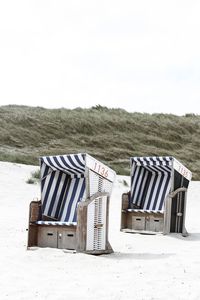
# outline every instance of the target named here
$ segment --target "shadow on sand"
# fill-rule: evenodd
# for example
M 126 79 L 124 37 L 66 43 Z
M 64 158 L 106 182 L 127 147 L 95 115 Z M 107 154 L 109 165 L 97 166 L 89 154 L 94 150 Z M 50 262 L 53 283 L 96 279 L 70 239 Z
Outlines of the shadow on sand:
M 146 253 L 127 253 L 115 252 L 110 255 L 105 256 L 104 254 L 103 257 L 106 258 L 111 259 L 124 260 L 128 259 L 143 260 L 147 260 L 164 259 L 170 257 L 176 254 L 174 253 L 162 253 L 158 254 Z
M 172 233 L 168 236 L 170 237 L 186 241 L 200 241 L 200 233 L 188 233 L 188 236 L 184 237 L 180 234 Z

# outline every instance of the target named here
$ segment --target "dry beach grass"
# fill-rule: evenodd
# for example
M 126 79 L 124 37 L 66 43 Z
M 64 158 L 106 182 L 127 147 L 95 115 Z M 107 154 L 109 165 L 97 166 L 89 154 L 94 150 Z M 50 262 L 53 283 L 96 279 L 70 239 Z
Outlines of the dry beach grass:
M 45 109 L 40 107 L 12 106 L 0 106 L 0 160 L 21 163 L 38 165 L 38 156 L 55 154 L 55 155 L 71 153 L 84 152 L 88 153 L 112 167 L 119 174 L 129 175 L 129 160 L 130 156 L 150 156 L 154 155 L 158 156 L 171 155 L 175 157 L 179 160 L 193 172 L 193 180 L 200 180 L 200 155 L 199 151 L 200 145 L 200 116 L 192 114 L 188 114 L 184 116 L 179 116 L 163 114 L 130 113 L 121 109 L 110 109 L 100 106 L 96 106 L 89 109 L 83 109 L 79 108 L 71 110 L 67 109 Z

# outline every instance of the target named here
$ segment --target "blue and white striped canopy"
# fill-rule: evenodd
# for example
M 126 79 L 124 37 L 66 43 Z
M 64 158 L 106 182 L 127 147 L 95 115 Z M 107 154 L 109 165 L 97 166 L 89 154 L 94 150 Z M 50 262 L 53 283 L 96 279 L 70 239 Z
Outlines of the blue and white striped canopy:
M 138 166 L 149 166 L 153 165 L 162 166 L 172 166 L 173 162 L 173 157 L 169 156 L 162 157 L 158 157 L 152 156 L 154 157 L 131 157 L 131 163 L 132 165 L 135 164 Z
M 135 206 L 144 210 L 148 210 L 163 211 L 164 207 L 164 201 L 171 188 L 171 178 L 172 164 L 173 158 L 169 156 L 165 157 L 131 157 L 131 164 L 132 165 L 131 172 L 131 184 L 130 203 L 134 204 Z
M 44 216 L 47 216 L 59 221 L 64 222 L 76 222 L 76 210 L 78 202 L 79 202 L 85 198 L 85 178 L 72 178 L 63 173 L 57 171 L 47 176 L 44 185 L 42 181 L 42 211 Z
M 41 168 L 41 189 L 42 211 L 43 215 L 62 222 L 76 222 L 76 210 L 78 202 L 82 200 L 85 196 L 85 154 L 70 154 L 72 155 L 49 156 L 40 158 Z
M 64 172 L 64 173 L 68 174 L 72 177 L 83 177 L 83 176 L 85 172 L 85 154 L 72 154 L 70 155 L 48 156 L 40 158 L 41 165 L 41 169 L 44 166 L 48 167 L 52 170 L 55 171 L 59 170 Z M 45 171 L 43 172 L 44 176 L 46 176 L 47 170 L 47 168 L 45 173 Z

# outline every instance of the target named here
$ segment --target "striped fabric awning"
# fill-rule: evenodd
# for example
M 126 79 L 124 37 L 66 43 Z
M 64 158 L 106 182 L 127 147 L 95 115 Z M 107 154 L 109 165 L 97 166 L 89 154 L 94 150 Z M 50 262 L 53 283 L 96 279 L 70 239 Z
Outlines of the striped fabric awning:
M 40 161 L 41 165 L 41 190 L 42 210 L 42 214 L 60 222 L 76 222 L 77 215 L 76 214 L 76 210 L 78 202 L 82 200 L 85 196 L 85 154 L 74 154 L 70 155 L 50 156 L 45 157 L 41 157 Z
M 172 166 L 173 161 L 173 157 L 169 156 L 165 156 L 167 157 L 131 157 L 131 164 L 135 164 L 134 163 L 138 166 L 162 166 Z
M 49 172 L 48 166 L 51 170 L 55 171 L 59 170 L 64 172 L 64 173 L 68 174 L 72 177 L 83 177 L 85 172 L 85 154 L 72 154 L 70 155 L 48 156 L 40 158 L 41 165 L 41 169 L 43 167 L 47 169 L 43 172 L 44 177 L 48 174 L 47 171 Z
M 173 157 L 131 157 L 131 164 L 132 165 L 131 172 L 131 185 L 130 202 L 130 206 L 134 204 L 134 207 L 139 209 L 148 210 L 163 211 L 164 207 L 164 201 L 167 194 L 169 193 L 171 185 L 171 177 L 172 165 Z

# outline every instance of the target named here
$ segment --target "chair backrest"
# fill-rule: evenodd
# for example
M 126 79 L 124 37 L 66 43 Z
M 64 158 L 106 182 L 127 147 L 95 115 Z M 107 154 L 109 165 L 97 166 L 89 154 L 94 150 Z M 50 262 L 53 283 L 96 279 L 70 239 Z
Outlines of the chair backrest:
M 45 175 L 41 173 L 41 188 L 42 210 L 42 214 L 56 220 L 58 220 L 60 210 L 66 190 L 70 183 L 71 178 L 68 174 L 58 171 L 54 171 L 49 168 L 48 167 L 48 171 Z
M 58 220 L 62 222 L 76 222 L 77 220 L 77 208 L 78 202 L 80 202 L 84 197 L 85 199 L 85 178 L 74 178 L 70 180 L 70 184 L 68 184 L 66 190 L 65 189 L 65 194 L 60 210 Z

